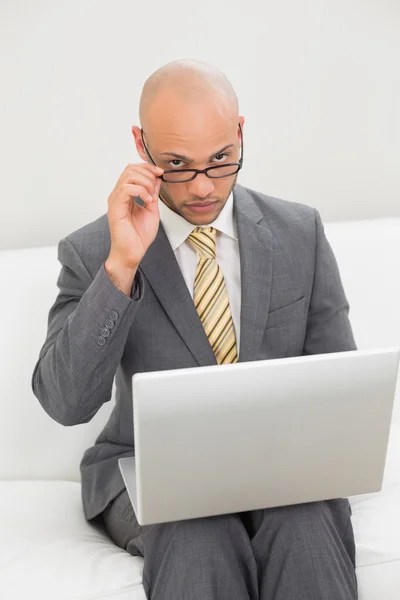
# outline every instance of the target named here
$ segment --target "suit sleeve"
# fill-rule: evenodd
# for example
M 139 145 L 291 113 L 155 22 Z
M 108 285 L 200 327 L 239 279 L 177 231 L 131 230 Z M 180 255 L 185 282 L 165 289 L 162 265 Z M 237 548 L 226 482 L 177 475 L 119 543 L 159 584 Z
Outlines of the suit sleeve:
M 45 411 L 55 420 L 64 425 L 73 425 L 88 422 L 106 401 L 111 398 L 113 380 L 123 353 L 129 330 L 143 296 L 143 280 L 138 269 L 130 298 L 118 289 L 109 278 L 103 264 L 93 279 L 69 239 L 62 239 L 58 246 L 58 258 L 62 266 L 57 283 L 59 292 L 49 313 L 47 334 L 32 376 L 32 389 Z
M 341 279 L 337 262 L 332 249 L 326 237 L 319 212 L 315 208 L 316 231 L 315 268 L 313 286 L 310 303 L 307 323 L 306 336 L 303 351 L 303 355 L 318 354 L 357 350 L 349 317 L 349 304 L 347 300 Z

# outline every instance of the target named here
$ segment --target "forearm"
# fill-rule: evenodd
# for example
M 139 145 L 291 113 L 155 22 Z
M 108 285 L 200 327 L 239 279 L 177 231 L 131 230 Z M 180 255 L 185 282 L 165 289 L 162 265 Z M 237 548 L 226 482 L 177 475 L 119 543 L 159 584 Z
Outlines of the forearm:
M 52 418 L 65 425 L 72 425 L 89 421 L 104 403 L 110 399 L 114 376 L 122 356 L 128 335 L 143 293 L 143 281 L 138 271 L 132 298 L 115 286 L 107 274 L 103 265 L 74 308 L 68 313 L 68 298 L 61 292 L 50 312 L 48 336 L 42 349 L 32 377 L 32 388 L 41 405 Z

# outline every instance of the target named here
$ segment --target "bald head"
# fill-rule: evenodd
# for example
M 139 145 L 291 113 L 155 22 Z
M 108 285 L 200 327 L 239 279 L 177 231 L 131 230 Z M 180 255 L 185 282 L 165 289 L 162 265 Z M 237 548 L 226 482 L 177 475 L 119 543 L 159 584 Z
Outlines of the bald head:
M 188 59 L 182 59 L 168 63 L 157 70 L 146 80 L 142 92 L 139 107 L 139 114 L 142 127 L 147 130 L 154 114 L 161 105 L 174 113 L 179 110 L 179 107 L 202 103 L 209 103 L 226 116 L 237 120 L 239 109 L 237 96 L 232 85 L 224 74 L 216 68 L 204 62 Z

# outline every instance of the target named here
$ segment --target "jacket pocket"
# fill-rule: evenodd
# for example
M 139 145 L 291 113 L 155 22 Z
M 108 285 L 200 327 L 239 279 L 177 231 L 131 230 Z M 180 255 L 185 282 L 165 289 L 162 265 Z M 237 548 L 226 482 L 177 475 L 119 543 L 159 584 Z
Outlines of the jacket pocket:
M 283 307 L 277 309 L 273 311 L 268 314 L 266 326 L 266 330 L 284 325 L 292 321 L 295 321 L 307 317 L 304 313 L 304 307 L 306 298 L 304 295 L 303 297 L 290 304 Z

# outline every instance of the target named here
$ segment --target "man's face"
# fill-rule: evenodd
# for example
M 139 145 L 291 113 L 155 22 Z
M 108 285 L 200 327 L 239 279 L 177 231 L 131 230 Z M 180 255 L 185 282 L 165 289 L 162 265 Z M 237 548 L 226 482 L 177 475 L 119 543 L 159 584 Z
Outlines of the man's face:
M 143 130 L 145 143 L 152 158 L 156 164 L 165 170 L 182 169 L 200 169 L 230 163 L 238 163 L 240 156 L 240 133 L 238 123 L 243 123 L 243 117 L 221 114 L 222 111 L 197 106 L 195 110 L 183 107 L 181 113 L 175 110 L 176 119 L 158 118 Z M 192 224 L 197 226 L 210 224 L 217 218 L 224 206 L 237 180 L 237 174 L 219 179 L 212 179 L 204 174 L 197 174 L 194 180 L 187 182 L 171 183 L 161 182 L 160 198 L 170 208 Z M 138 151 L 144 160 L 149 160 L 138 138 L 138 128 L 132 128 Z

